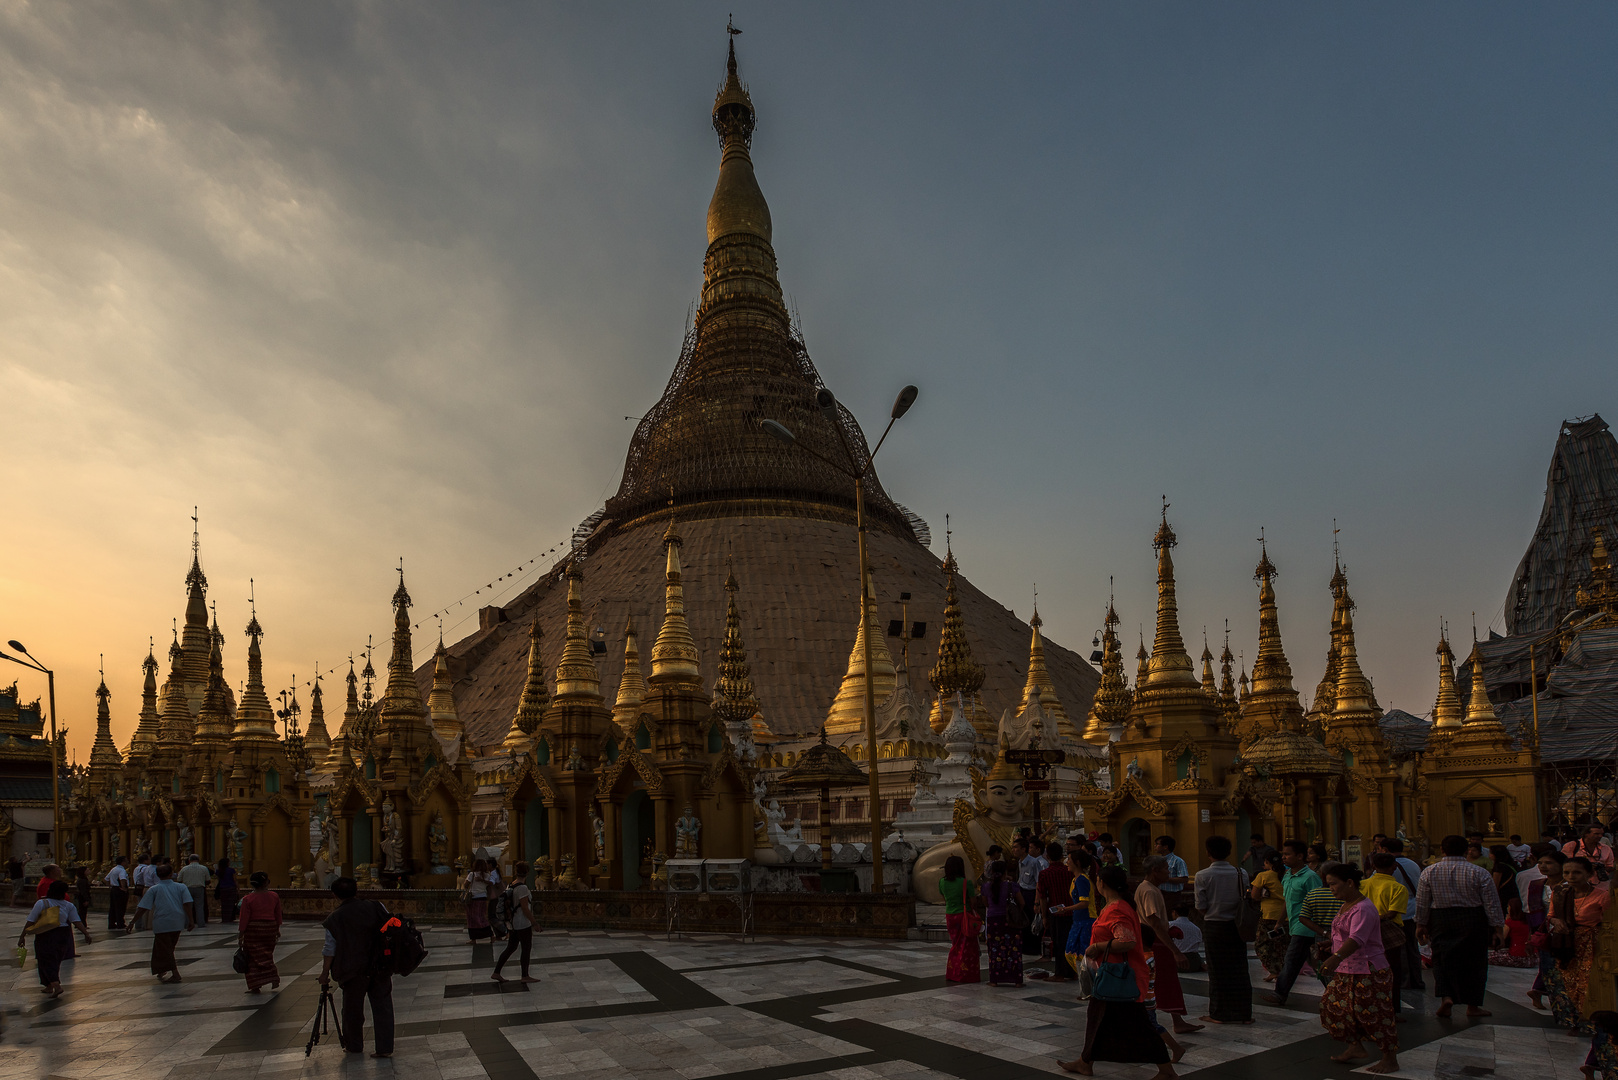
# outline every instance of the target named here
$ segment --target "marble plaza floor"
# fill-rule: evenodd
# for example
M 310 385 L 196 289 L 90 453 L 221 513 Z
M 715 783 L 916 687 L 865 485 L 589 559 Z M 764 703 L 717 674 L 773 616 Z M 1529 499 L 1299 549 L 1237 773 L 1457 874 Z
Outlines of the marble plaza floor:
M 43 1000 L 32 958 L 0 980 L 0 1080 L 291 1080 L 302 1077 L 399 1077 L 403 1080 L 689 1078 L 756 1080 L 877 1078 L 991 1080 L 1060 1075 L 1055 1059 L 1077 1055 L 1085 1014 L 1067 985 L 1029 981 L 1022 990 L 946 985 L 944 945 L 797 939 L 665 939 L 641 934 L 547 932 L 536 938 L 535 985 L 490 982 L 494 950 L 466 945 L 461 931 L 435 927 L 427 935 L 431 955 L 414 976 L 393 981 L 399 1038 L 391 1062 L 343 1054 L 332 1034 L 304 1056 L 318 997 L 320 931 L 314 924 L 289 923 L 277 952 L 282 988 L 251 997 L 230 967 L 235 934 L 214 924 L 183 936 L 179 951 L 183 982 L 162 987 L 148 974 L 150 935 L 107 937 L 104 912 L 90 921 L 97 940 L 64 968 L 62 999 Z M 1565 1036 L 1526 1004 L 1527 971 L 1492 969 L 1489 1021 L 1438 1020 L 1431 999 L 1407 994 L 1418 1014 L 1401 1027 L 1403 1076 L 1418 1078 L 1504 1077 L 1513 1080 L 1575 1080 L 1588 1043 Z M 1322 1032 L 1304 979 L 1286 1008 L 1256 1007 L 1257 1024 L 1238 1028 L 1211 1027 L 1183 1039 L 1188 1049 L 1180 1074 L 1205 1078 L 1343 1078 L 1354 1071 L 1326 1060 L 1338 1048 Z M 1098 1077 L 1149 1077 L 1152 1067 L 1097 1064 Z M 1203 976 L 1185 976 L 1193 1015 L 1205 1005 Z M 0 909 L 0 938 L 20 930 L 21 909 Z

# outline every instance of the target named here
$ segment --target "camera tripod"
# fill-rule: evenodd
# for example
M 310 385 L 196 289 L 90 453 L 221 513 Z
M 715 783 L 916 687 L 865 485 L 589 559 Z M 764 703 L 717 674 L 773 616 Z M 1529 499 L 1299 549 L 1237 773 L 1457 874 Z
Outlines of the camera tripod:
M 341 1027 L 339 1010 L 335 1000 L 335 996 L 329 986 L 322 984 L 319 1002 L 310 1037 L 305 1050 L 306 1058 L 310 1055 L 314 1046 L 320 1042 L 323 1031 L 329 1032 L 332 1028 L 336 1029 L 340 1045 L 343 1037 Z

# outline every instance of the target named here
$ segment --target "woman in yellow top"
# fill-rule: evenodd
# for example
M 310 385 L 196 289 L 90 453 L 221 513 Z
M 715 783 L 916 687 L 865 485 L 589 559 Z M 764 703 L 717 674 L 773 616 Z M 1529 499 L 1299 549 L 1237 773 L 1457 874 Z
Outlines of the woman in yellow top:
M 1249 898 L 1260 905 L 1260 917 L 1254 943 L 1256 954 L 1266 970 L 1265 982 L 1273 982 L 1281 970 L 1289 938 L 1289 926 L 1281 880 L 1283 866 L 1279 852 L 1269 848 L 1263 855 L 1266 868 L 1253 877 Z

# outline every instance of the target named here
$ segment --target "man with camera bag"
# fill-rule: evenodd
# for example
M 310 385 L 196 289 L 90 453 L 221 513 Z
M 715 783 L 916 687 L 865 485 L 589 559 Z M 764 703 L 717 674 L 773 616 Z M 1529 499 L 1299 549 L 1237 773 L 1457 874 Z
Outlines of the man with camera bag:
M 342 1016 L 339 1039 L 347 1053 L 363 1053 L 364 1005 L 369 998 L 375 1034 L 375 1059 L 392 1057 L 394 1037 L 394 1014 L 391 996 L 391 969 L 374 962 L 381 947 L 381 931 L 390 914 L 380 902 L 358 900 L 356 881 L 350 877 L 338 877 L 329 888 L 340 904 L 324 921 L 325 943 L 320 984 L 326 988 L 334 978 L 342 990 Z

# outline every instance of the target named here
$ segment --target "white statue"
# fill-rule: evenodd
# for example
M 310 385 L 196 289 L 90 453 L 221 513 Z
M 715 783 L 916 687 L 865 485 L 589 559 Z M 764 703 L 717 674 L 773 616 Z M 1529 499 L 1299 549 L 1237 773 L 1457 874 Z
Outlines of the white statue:
M 605 821 L 595 807 L 590 806 L 590 817 L 594 850 L 594 864 L 598 866 L 605 864 Z
M 193 830 L 183 816 L 178 818 L 178 858 L 183 863 L 192 852 Z
M 109 848 L 111 856 L 114 860 L 122 854 L 121 850 L 122 844 L 121 834 L 116 831 L 112 831 L 109 837 Z
M 387 799 L 383 804 L 382 815 L 383 839 L 381 844 L 384 856 L 384 870 L 398 872 L 403 870 L 403 849 L 404 839 L 402 822 L 391 799 Z
M 804 843 L 803 832 L 803 823 L 801 817 L 796 817 L 790 829 L 785 830 L 784 835 L 785 842 L 789 844 L 800 844 Z
M 237 867 L 245 867 L 244 854 L 244 844 L 247 837 L 246 833 L 238 827 L 237 821 L 233 817 L 227 824 L 227 833 L 231 847 L 232 861 Z
M 701 824 L 694 814 L 691 806 L 687 805 L 683 809 L 683 813 L 675 825 L 676 858 L 699 858 Z
M 784 826 L 785 812 L 781 807 L 778 800 L 771 799 L 764 814 L 767 825 L 768 842 L 772 844 L 781 844 L 787 842 L 787 831 Z

